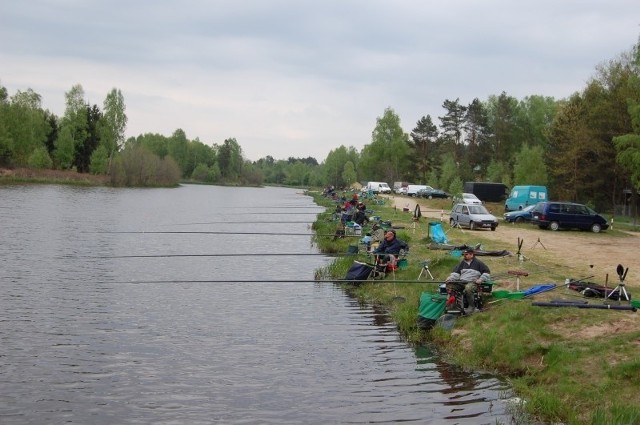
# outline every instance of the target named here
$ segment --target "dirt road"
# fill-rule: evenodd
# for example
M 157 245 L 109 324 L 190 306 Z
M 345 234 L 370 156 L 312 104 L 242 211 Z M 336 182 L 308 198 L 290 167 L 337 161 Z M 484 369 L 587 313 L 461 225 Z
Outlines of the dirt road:
M 497 250 L 506 249 L 516 254 L 518 238 L 524 240 L 521 251 L 524 256 L 534 262 L 538 259 L 552 262 L 559 267 L 564 267 L 573 272 L 569 277 L 577 278 L 593 275 L 595 282 L 604 282 L 607 276 L 610 285 L 615 285 L 619 282 L 616 270 L 618 263 L 630 269 L 625 282 L 628 286 L 639 288 L 636 292 L 640 291 L 640 264 L 635 264 L 640 250 L 640 235 L 630 234 L 622 236 L 606 231 L 597 234 L 573 230 L 562 230 L 556 231 L 544 230 L 529 224 L 514 225 L 501 221 L 496 231 L 482 230 L 466 230 L 450 229 L 448 211 L 430 209 L 427 200 L 390 196 L 398 208 L 406 207 L 408 202 L 412 212 L 417 202 L 420 206 L 422 215 L 431 219 L 442 220 L 449 239 L 456 238 L 450 243 L 471 243 L 475 235 L 491 240 L 491 245 L 484 249 Z M 494 210 L 494 214 L 500 219 L 500 213 Z

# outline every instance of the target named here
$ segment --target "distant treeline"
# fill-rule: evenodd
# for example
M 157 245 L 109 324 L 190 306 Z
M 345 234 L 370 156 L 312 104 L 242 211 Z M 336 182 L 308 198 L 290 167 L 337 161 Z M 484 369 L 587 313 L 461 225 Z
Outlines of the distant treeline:
M 123 94 L 115 88 L 107 95 L 101 108 L 86 103 L 82 85 L 73 86 L 65 95 L 66 109 L 62 118 L 42 109 L 40 95 L 29 89 L 10 94 L 0 85 L 0 166 L 66 169 L 109 175 L 114 185 L 169 185 L 185 180 L 220 184 L 318 186 L 350 187 L 354 182 L 379 181 L 403 181 L 426 184 L 455 193 L 461 193 L 464 181 L 485 181 L 502 182 L 509 186 L 520 184 L 548 185 L 551 198 L 578 201 L 606 210 L 623 201 L 626 192 L 635 195 L 640 185 L 640 58 L 637 43 L 632 49 L 599 66 L 583 90 L 563 99 L 533 95 L 518 100 L 504 92 L 465 105 L 458 100 L 444 100 L 442 117 L 423 116 L 408 133 L 404 131 L 399 117 L 390 106 L 378 117 L 369 143 L 360 152 L 352 146 L 339 145 L 320 162 L 313 157 L 280 159 L 267 156 L 256 161 L 247 161 L 236 138 L 210 144 L 188 139 L 183 130 L 177 128 L 171 136 L 148 133 L 124 140 L 127 121 Z M 326 145 L 337 144 L 334 140 L 327 140 Z

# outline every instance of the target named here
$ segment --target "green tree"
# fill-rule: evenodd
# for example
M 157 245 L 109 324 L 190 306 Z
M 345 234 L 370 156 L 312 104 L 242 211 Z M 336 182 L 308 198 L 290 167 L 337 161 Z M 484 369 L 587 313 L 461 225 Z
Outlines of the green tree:
M 39 146 L 33 151 L 29 157 L 27 165 L 32 168 L 41 169 L 48 169 L 52 168 L 53 164 L 45 146 Z
M 133 143 L 131 144 L 126 144 L 125 147 L 114 159 L 109 176 L 112 184 L 118 186 L 141 186 L 145 187 L 162 186 L 174 186 L 178 184 L 181 176 L 181 172 L 179 167 L 173 158 L 168 156 L 163 159 L 161 159 L 144 147 Z
M 456 196 L 460 197 L 463 191 L 463 183 L 462 179 L 458 176 L 456 175 L 451 181 L 451 182 L 448 187 L 448 192 Z
M 455 101 L 445 100 L 442 106 L 446 111 L 445 115 L 441 117 L 438 117 L 441 122 L 441 126 L 442 134 L 446 142 L 458 145 L 462 143 L 463 130 L 465 121 L 466 107 L 460 104 L 458 97 Z
M 235 138 L 231 138 L 225 140 L 218 150 L 217 156 L 222 178 L 227 181 L 232 181 L 237 179 L 241 175 L 243 162 L 242 151 L 238 143 Z
M 76 167 L 77 171 L 83 173 L 88 172 L 92 154 L 95 150 L 99 143 L 98 124 L 103 114 L 95 104 L 90 108 L 87 104 L 87 118 L 85 138 L 76 143 L 76 147 L 74 164 Z
M 372 133 L 372 140 L 371 144 L 365 146 L 361 155 L 360 168 L 364 176 L 367 180 L 380 180 L 390 182 L 401 180 L 406 174 L 410 166 L 410 149 L 408 140 L 408 136 L 402 129 L 400 123 L 400 119 L 393 109 L 387 108 L 384 112 L 383 116 L 377 118 L 376 126 Z
M 514 154 L 519 151 L 521 142 L 517 119 L 518 113 L 518 100 L 502 92 L 498 97 L 494 96 L 490 96 L 488 102 L 488 107 L 489 125 L 493 133 L 491 153 L 493 158 L 499 161 L 511 164 L 514 158 Z
M 544 160 L 544 151 L 542 146 L 537 146 L 531 147 L 524 145 L 515 160 L 514 171 L 514 185 L 539 185 L 546 186 L 548 182 L 548 176 L 546 166 Z
M 633 209 L 632 214 L 634 218 L 634 224 L 637 223 L 638 212 L 637 208 L 638 202 L 638 193 L 640 190 L 640 99 L 629 99 L 628 114 L 631 120 L 632 132 L 612 138 L 616 151 L 616 160 L 619 165 L 628 172 L 631 185 L 631 205 Z M 634 63 L 636 72 L 629 78 L 628 83 L 631 91 L 640 92 L 640 41 L 634 48 Z
M 18 165 L 27 165 L 28 159 L 33 152 L 39 148 L 45 146 L 46 136 L 50 129 L 44 113 L 41 107 L 41 96 L 30 89 L 24 92 L 18 90 L 15 95 L 11 97 L 11 101 L 9 106 L 6 110 L 8 113 L 6 121 L 12 153 L 11 155 L 14 162 Z
M 345 182 L 346 186 L 349 186 L 357 181 L 357 173 L 356 173 L 354 164 L 350 161 L 347 161 L 344 165 L 344 167 L 342 173 L 342 180 Z
M 188 140 L 185 133 L 182 129 L 176 129 L 168 141 L 168 154 L 173 158 L 180 168 L 183 176 L 190 175 L 185 173 L 188 167 Z
M 549 143 L 549 129 L 558 110 L 562 103 L 551 97 L 533 95 L 525 97 L 520 103 L 517 109 L 516 124 L 521 130 L 522 138 L 522 143 L 532 147 L 540 146 L 545 150 Z
M 9 131 L 9 124 L 8 120 L 9 110 L 8 92 L 6 88 L 0 85 L 0 165 L 10 165 L 13 155 L 13 140 Z
M 552 179 L 553 187 L 552 191 L 558 199 L 563 199 L 577 201 L 579 191 L 586 179 L 591 179 L 593 174 L 589 168 L 584 166 L 583 162 L 591 153 L 589 143 L 593 138 L 591 131 L 583 121 L 585 116 L 584 101 L 580 95 L 575 94 L 557 116 L 551 131 L 550 146 L 546 153 L 546 161 L 549 166 L 549 172 Z
M 453 154 L 449 153 L 444 156 L 444 157 L 440 179 L 440 184 L 442 188 L 452 194 L 457 194 L 462 192 L 462 183 L 459 191 L 452 190 L 452 184 L 457 177 L 461 181 L 459 174 L 460 174 L 458 165 L 454 159 Z
M 126 107 L 123 95 L 119 89 L 113 88 L 106 96 L 103 105 L 103 114 L 100 121 L 99 128 L 100 139 L 101 143 L 105 148 L 108 154 L 109 162 L 111 162 L 116 152 L 123 148 L 125 141 L 125 135 L 128 119 L 126 112 Z
M 431 170 L 435 170 L 439 155 L 437 142 L 439 133 L 437 126 L 433 123 L 430 115 L 422 117 L 417 123 L 415 127 L 410 134 L 411 138 L 410 145 L 412 149 L 412 168 L 415 169 L 422 182 L 429 182 L 428 176 Z
M 296 160 L 289 163 L 287 168 L 288 172 L 287 184 L 294 186 L 300 186 L 304 185 L 307 180 L 308 182 L 308 169 L 306 165 L 300 161 Z
M 61 121 L 59 138 L 56 144 L 56 151 L 55 156 L 57 160 L 57 166 L 63 169 L 70 168 L 75 161 L 75 157 L 76 147 L 82 144 L 88 136 L 87 129 L 87 124 L 88 120 L 86 103 L 84 99 L 84 91 L 81 85 L 77 84 L 72 87 L 69 92 L 65 92 L 65 112 Z M 71 161 L 69 161 L 69 148 L 71 151 Z
M 206 182 L 208 177 L 209 172 L 209 168 L 206 164 L 200 163 L 194 169 L 191 175 L 191 179 L 197 181 Z
M 463 126 L 465 134 L 464 140 L 466 144 L 466 161 L 474 172 L 475 175 L 481 178 L 486 174 L 487 168 L 492 158 L 490 140 L 490 131 L 488 125 L 488 114 L 485 106 L 476 98 L 466 107 L 465 118 Z
M 90 160 L 89 171 L 93 174 L 101 174 L 106 175 L 109 171 L 109 164 L 112 159 L 109 154 L 106 147 L 104 145 L 100 145 L 92 152 Z
M 70 126 L 62 126 L 55 145 L 56 147 L 54 155 L 55 155 L 55 163 L 57 168 L 63 169 L 67 169 L 71 168 L 74 159 L 75 147 L 75 143 Z
M 337 148 L 330 151 L 321 167 L 324 177 L 322 181 L 322 186 L 330 184 L 338 188 L 347 187 L 351 182 L 344 181 L 343 172 L 347 162 L 351 162 L 355 169 L 358 162 L 358 154 L 354 147 L 350 147 L 348 148 L 342 145 Z
M 503 162 L 492 159 L 489 164 L 487 168 L 487 180 L 493 182 L 501 182 L 508 186 L 511 186 L 511 172 L 508 166 Z

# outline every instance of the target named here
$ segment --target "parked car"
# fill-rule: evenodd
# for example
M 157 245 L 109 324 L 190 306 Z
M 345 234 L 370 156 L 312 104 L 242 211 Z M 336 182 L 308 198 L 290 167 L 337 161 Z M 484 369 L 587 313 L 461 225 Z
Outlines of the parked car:
M 371 181 L 367 183 L 367 185 L 363 187 L 362 191 L 365 192 L 371 192 L 375 194 L 382 193 L 391 193 L 391 189 L 386 182 L 377 182 Z
M 548 228 L 555 231 L 561 228 L 569 229 L 574 228 L 585 230 L 590 230 L 595 233 L 605 230 L 609 227 L 608 221 L 602 216 L 590 208 L 584 205 L 570 202 L 540 202 L 533 208 L 531 223 L 544 229 Z
M 506 222 L 517 223 L 530 222 L 532 217 L 532 211 L 536 205 L 530 205 L 520 210 L 511 211 L 511 212 L 504 213 L 503 217 Z
M 426 189 L 433 189 L 433 188 L 427 185 L 408 184 L 406 194 L 407 195 L 411 197 L 418 197 L 417 193 L 421 190 Z
M 437 198 L 442 198 L 446 199 L 452 196 L 446 192 L 439 189 L 429 188 L 425 189 L 422 189 L 417 192 L 416 196 L 430 199 Z
M 397 188 L 396 187 L 395 192 L 397 194 L 406 195 L 407 193 L 407 186 L 402 186 Z
M 463 203 L 475 205 L 482 205 L 482 201 L 475 195 L 471 193 L 462 193 L 460 197 L 455 197 L 454 199 L 454 203 Z
M 498 219 L 488 211 L 484 205 L 472 205 L 461 203 L 454 205 L 454 206 L 450 215 L 450 226 L 456 226 L 467 227 L 471 230 L 482 228 L 485 229 L 489 228 L 493 231 L 495 231 L 498 225 Z

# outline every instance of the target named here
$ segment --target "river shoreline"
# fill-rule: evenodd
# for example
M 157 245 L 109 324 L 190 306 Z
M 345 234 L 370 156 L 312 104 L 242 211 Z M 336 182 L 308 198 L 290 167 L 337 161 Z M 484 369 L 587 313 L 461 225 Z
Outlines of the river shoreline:
M 621 249 L 622 255 L 636 252 L 625 244 L 637 245 L 637 236 L 618 231 L 609 231 L 598 234 L 574 231 L 546 232 L 529 225 L 511 225 L 501 222 L 496 232 L 453 229 L 447 224 L 451 201 L 421 200 L 385 196 L 384 206 L 373 206 L 376 214 L 398 226 L 398 236 L 410 241 L 409 269 L 396 273 L 397 281 L 390 285 L 379 282 L 367 282 L 352 289 L 363 302 L 379 304 L 389 311 L 401 332 L 409 342 L 416 344 L 433 343 L 454 364 L 463 365 L 471 371 L 490 371 L 508 378 L 520 398 L 527 401 L 522 406 L 524 415 L 529 419 L 518 418 L 518 423 L 615 424 L 640 423 L 640 365 L 637 361 L 637 347 L 640 342 L 640 325 L 638 313 L 569 308 L 546 309 L 532 305 L 532 301 L 550 301 L 558 297 L 572 299 L 584 296 L 560 285 L 567 277 L 588 277 L 604 279 L 606 273 L 615 273 L 615 265 L 622 259 L 614 253 Z M 523 300 L 493 300 L 481 313 L 457 320 L 453 331 L 436 330 L 426 333 L 416 329 L 417 308 L 422 291 L 437 291 L 437 285 L 424 282 L 405 283 L 399 280 L 419 276 L 421 259 L 431 259 L 430 268 L 434 276 L 441 278 L 448 275 L 452 267 L 459 261 L 440 251 L 430 251 L 426 229 L 429 221 L 442 220 L 451 243 L 481 244 L 484 249 L 509 249 L 510 255 L 501 259 L 486 258 L 494 275 L 508 275 L 497 280 L 494 289 L 516 290 L 515 279 L 506 273 L 510 269 L 526 269 L 530 276 L 522 279 L 520 289 L 524 290 L 539 282 L 558 282 L 558 289 Z M 351 259 L 337 259 L 331 268 L 336 278 L 341 278 Z M 516 254 L 517 240 L 524 236 L 527 246 L 521 263 Z M 422 205 L 423 219 L 417 222 L 412 220 L 412 207 L 417 201 Z M 348 241 L 339 245 L 326 247 L 331 253 L 346 250 Z M 317 226 L 324 226 L 322 233 L 328 233 L 327 216 L 318 218 Z M 317 202 L 332 211 L 331 203 L 319 197 Z M 586 250 L 594 250 L 601 260 L 595 262 Z M 634 279 L 631 291 L 640 290 Z M 594 355 L 600 367 L 593 369 Z M 542 238 L 543 247 L 535 243 L 538 238 Z M 584 302 L 603 303 L 592 299 Z

